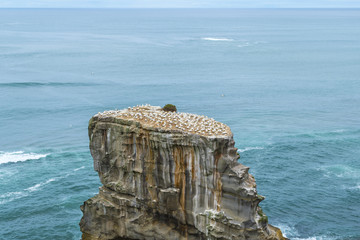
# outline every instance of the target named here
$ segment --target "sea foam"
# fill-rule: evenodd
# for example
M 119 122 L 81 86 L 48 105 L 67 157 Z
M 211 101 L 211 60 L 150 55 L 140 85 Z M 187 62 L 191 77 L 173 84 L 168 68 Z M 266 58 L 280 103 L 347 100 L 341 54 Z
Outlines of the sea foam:
M 0 151 L 0 164 L 10 163 L 21 162 L 29 160 L 36 160 L 47 156 L 50 154 L 46 154 L 28 153 L 24 153 L 23 151 L 9 152 L 4 152 Z

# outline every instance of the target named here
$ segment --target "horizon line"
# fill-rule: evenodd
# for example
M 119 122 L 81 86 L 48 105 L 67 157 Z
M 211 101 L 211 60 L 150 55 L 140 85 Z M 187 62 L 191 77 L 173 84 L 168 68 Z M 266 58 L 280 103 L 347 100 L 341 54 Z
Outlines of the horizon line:
M 283 10 L 290 9 L 325 9 L 323 10 L 331 9 L 342 9 L 355 10 L 359 10 L 360 8 L 360 7 L 0 7 L 0 9 L 240 9 L 238 10 L 245 9 L 264 9 L 262 10 L 271 9 L 285 9 Z

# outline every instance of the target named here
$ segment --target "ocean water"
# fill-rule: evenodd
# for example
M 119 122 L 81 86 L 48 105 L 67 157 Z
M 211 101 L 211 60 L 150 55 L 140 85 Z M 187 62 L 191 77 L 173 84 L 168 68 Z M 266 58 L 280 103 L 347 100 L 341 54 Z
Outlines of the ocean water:
M 240 162 L 250 167 L 257 181 L 258 193 L 267 197 L 261 204 L 271 223 L 281 228 L 286 236 L 292 239 L 322 240 L 333 239 L 360 240 L 360 10 L 288 10 L 164 9 L 160 10 L 50 9 L 0 9 L 0 240 L 79 239 L 81 235 L 78 224 L 82 215 L 79 207 L 83 202 L 97 193 L 100 182 L 92 167 L 92 160 L 88 147 L 87 124 L 91 116 L 101 111 L 148 103 L 154 105 L 175 104 L 180 111 L 207 115 L 230 126 L 241 155 Z

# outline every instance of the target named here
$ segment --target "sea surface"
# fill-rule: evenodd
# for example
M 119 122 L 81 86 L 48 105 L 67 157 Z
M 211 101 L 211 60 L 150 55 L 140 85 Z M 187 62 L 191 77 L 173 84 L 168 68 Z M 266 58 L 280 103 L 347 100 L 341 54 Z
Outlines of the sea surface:
M 289 239 L 326 240 L 360 240 L 360 9 L 343 9 L 294 10 L 188 9 L 137 9 L 0 9 L 0 240 L 80 239 L 81 235 L 78 224 L 82 215 L 79 207 L 83 202 L 97 193 L 100 182 L 93 165 L 88 146 L 87 124 L 92 115 L 110 109 L 119 109 L 146 103 L 153 105 L 175 104 L 180 111 L 210 116 L 230 126 L 241 155 L 240 162 L 250 167 L 257 181 L 258 193 L 267 197 L 261 204 L 271 224 L 280 227 Z

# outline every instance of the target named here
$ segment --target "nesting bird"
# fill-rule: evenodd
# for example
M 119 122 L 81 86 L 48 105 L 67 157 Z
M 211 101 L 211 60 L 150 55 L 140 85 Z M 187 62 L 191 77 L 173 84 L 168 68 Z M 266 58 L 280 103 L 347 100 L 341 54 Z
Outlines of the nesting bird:
M 148 126 L 158 127 L 162 129 L 169 130 L 178 130 L 194 134 L 202 135 L 207 136 L 227 136 L 231 134 L 230 128 L 226 125 L 211 118 L 188 113 L 166 112 L 161 109 L 161 107 L 150 106 L 149 104 L 141 105 L 142 106 L 137 105 L 136 107 L 129 107 L 123 110 L 111 110 L 96 114 L 97 117 L 102 118 L 112 117 L 136 121 Z

